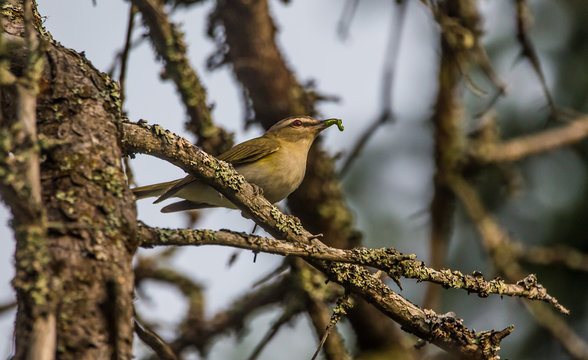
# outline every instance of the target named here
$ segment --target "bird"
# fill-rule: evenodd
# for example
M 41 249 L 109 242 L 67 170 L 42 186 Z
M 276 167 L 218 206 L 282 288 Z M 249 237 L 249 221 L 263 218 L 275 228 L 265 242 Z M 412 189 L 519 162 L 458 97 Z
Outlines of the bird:
M 283 119 L 276 123 L 261 136 L 236 145 L 216 158 L 225 161 L 233 165 L 236 171 L 243 175 L 248 182 L 258 186 L 267 200 L 271 203 L 279 202 L 299 187 L 305 175 L 308 152 L 315 139 L 320 132 L 334 124 L 343 132 L 342 120 L 338 119 L 318 120 L 308 116 L 296 116 Z M 171 181 L 133 188 L 132 191 L 137 199 L 156 197 L 155 204 L 170 198 L 175 197 L 184 199 L 161 208 L 161 212 L 166 213 L 206 208 L 221 207 L 236 209 L 235 205 L 215 189 L 202 182 L 192 175 L 188 175 L 183 178 Z

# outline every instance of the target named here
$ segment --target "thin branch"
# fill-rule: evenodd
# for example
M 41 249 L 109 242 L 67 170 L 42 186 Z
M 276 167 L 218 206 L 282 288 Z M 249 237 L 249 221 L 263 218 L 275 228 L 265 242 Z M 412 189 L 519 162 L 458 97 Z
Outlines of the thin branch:
M 311 359 L 311 360 L 315 360 L 326 342 L 325 351 L 328 360 L 342 360 L 351 358 L 344 346 L 342 337 L 335 331 L 334 327 L 343 317 L 353 305 L 350 301 L 350 296 L 347 294 L 337 300 L 337 304 L 330 318 L 328 316 L 328 309 L 323 302 L 309 294 L 310 296 L 310 301 L 317 314 L 312 318 L 316 329 L 319 321 L 321 325 L 322 325 L 320 331 L 324 331 L 316 350 Z M 317 334 L 319 331 L 317 328 Z
M 351 22 L 356 12 L 360 0 L 347 0 L 344 5 L 342 13 L 339 20 L 337 24 L 337 33 L 340 39 L 344 40 L 348 38 Z
M 124 46 L 120 58 L 120 72 L 119 76 L 120 94 L 120 98 L 121 108 L 124 104 L 126 87 L 126 73 L 128 62 L 128 57 L 130 52 L 131 46 L 132 33 L 134 28 L 134 22 L 135 16 L 137 11 L 135 6 L 131 4 L 129 7 L 129 15 L 127 25 L 127 29 L 126 33 Z
M 559 265 L 572 270 L 588 272 L 588 254 L 582 252 L 576 249 L 563 246 L 548 247 L 536 246 L 526 246 L 521 243 L 512 243 L 512 249 L 514 256 L 523 261 L 528 263 L 548 266 Z
M 161 129 L 155 131 L 154 127 L 128 123 L 121 123 L 121 142 L 127 153 L 138 152 L 156 156 L 179 166 L 220 192 L 238 207 L 249 218 L 253 220 L 273 236 L 297 244 L 308 244 L 313 235 L 304 229 L 296 218 L 285 215 L 267 201 L 228 164 L 219 161 L 201 151 L 187 141 Z M 404 330 L 412 333 L 464 358 L 486 358 L 495 359 L 501 339 L 508 335 L 513 329 L 477 333 L 465 327 L 460 320 L 443 318 L 431 311 L 424 311 L 393 291 L 380 280 L 375 278 L 364 268 L 354 265 L 313 260 L 311 264 L 324 273 L 331 281 L 341 284 L 346 290 L 359 295 L 402 326 Z
M 345 176 L 352 164 L 358 157 L 369 140 L 382 125 L 395 120 L 392 106 L 394 98 L 394 83 L 396 67 L 404 26 L 404 21 L 406 17 L 406 10 L 408 1 L 401 1 L 396 7 L 392 7 L 393 12 L 391 22 L 391 28 L 389 36 L 382 77 L 380 102 L 381 110 L 379 116 L 366 129 L 357 142 L 353 147 L 345 161 L 339 173 L 340 177 Z
M 248 358 L 248 360 L 256 360 L 261 353 L 265 347 L 274 337 L 278 332 L 281 327 L 291 321 L 294 316 L 298 314 L 303 310 L 302 306 L 298 303 L 292 303 L 292 302 L 288 304 L 278 319 L 274 322 L 270 328 L 266 333 L 262 339 L 256 346 L 251 354 Z
M 141 12 L 144 23 L 149 27 L 151 40 L 158 54 L 164 61 L 166 73 L 174 82 L 188 113 L 190 120 L 187 127 L 198 136 L 197 144 L 210 153 L 218 154 L 228 149 L 232 143 L 232 136 L 213 123 L 209 105 L 207 103 L 206 93 L 195 71 L 191 66 L 186 56 L 187 47 L 183 40 L 183 34 L 177 30 L 175 25 L 169 21 L 163 9 L 163 5 L 153 0 L 133 0 L 132 4 Z
M 340 286 L 325 287 L 325 278 L 322 274 L 299 258 L 290 258 L 288 262 L 291 266 L 291 273 L 294 278 L 294 283 L 299 290 L 297 298 L 302 298 L 307 313 L 310 319 L 316 335 L 320 341 L 320 345 L 315 353 L 315 357 L 324 346 L 324 358 L 327 360 L 347 360 L 351 358 L 345 347 L 343 337 L 336 331 L 331 331 L 329 327 L 330 315 L 330 309 L 328 304 L 345 296 Z M 332 336 L 328 336 L 325 332 L 327 328 L 327 332 Z
M 553 117 L 556 117 L 557 113 L 555 104 L 546 82 L 536 50 L 527 32 L 527 28 L 529 27 L 530 17 L 530 11 L 526 0 L 515 0 L 516 4 L 516 15 L 517 35 L 517 39 L 521 47 L 521 56 L 528 59 L 533 69 L 537 75 L 543 90 L 546 99 Z
M 11 301 L 4 304 L 0 304 L 0 316 L 4 313 L 13 309 L 17 306 L 17 303 L 15 301 Z
M 154 351 L 161 360 L 178 360 L 178 358 L 174 352 L 168 344 L 157 334 L 154 331 L 143 325 L 136 319 L 134 321 L 134 326 L 135 332 L 140 339 Z
M 307 260 L 314 260 L 333 261 L 373 267 L 384 271 L 395 279 L 403 277 L 434 283 L 449 288 L 463 289 L 471 293 L 477 293 L 481 298 L 493 294 L 522 297 L 532 300 L 540 300 L 551 304 L 562 313 L 569 313 L 556 299 L 548 295 L 544 287 L 528 277 L 515 284 L 508 284 L 499 279 L 486 281 L 480 272 L 476 272 L 472 275 L 463 274 L 459 271 L 443 270 L 437 270 L 426 267 L 422 261 L 415 261 L 415 255 L 404 255 L 391 248 L 373 249 L 359 248 L 348 250 L 329 247 L 316 240 L 311 244 L 299 244 L 253 235 L 225 230 L 218 231 L 206 230 L 178 229 L 163 229 L 150 227 L 142 225 L 138 229 L 138 234 L 142 242 L 141 247 L 166 246 L 185 246 L 222 245 L 287 256 L 299 256 Z
M 574 144 L 587 138 L 588 136 L 588 116 L 582 116 L 576 120 L 561 126 L 546 130 L 533 134 L 522 136 L 500 143 L 488 143 L 474 144 L 470 151 L 471 156 L 476 160 L 485 163 L 510 162 L 518 161 L 526 157 L 549 151 L 557 148 Z

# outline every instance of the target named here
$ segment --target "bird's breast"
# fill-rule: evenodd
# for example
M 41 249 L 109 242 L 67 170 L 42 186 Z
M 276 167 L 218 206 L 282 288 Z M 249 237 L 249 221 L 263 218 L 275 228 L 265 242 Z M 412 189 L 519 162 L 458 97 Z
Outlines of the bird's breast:
M 289 151 L 288 147 L 284 147 L 278 151 L 267 156 L 253 163 L 240 165 L 236 166 L 236 170 L 244 176 L 248 182 L 255 184 L 263 189 L 264 195 L 271 203 L 277 202 L 286 197 L 298 187 L 304 178 L 306 167 L 307 150 L 302 153 L 299 151 Z

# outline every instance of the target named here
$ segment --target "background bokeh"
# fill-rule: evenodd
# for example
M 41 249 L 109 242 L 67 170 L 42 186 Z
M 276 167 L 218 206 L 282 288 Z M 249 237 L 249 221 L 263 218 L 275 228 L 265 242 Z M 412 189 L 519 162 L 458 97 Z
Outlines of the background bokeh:
M 396 121 L 379 129 L 344 180 L 345 191 L 367 247 L 391 246 L 427 261 L 429 241 L 428 205 L 432 196 L 433 144 L 430 117 L 435 96 L 439 49 L 438 30 L 427 9 L 417 1 L 409 1 L 399 46 L 392 103 Z M 323 116 L 343 118 L 346 131 L 325 131 L 325 147 L 333 154 L 345 154 L 380 111 L 382 70 L 390 31 L 395 28 L 398 10 L 393 1 L 361 1 L 349 28 L 349 36 L 344 40 L 336 35 L 344 1 L 296 0 L 287 5 L 270 0 L 271 11 L 280 30 L 278 41 L 288 63 L 301 81 L 314 80 L 320 93 L 339 96 L 341 101 L 321 103 L 318 108 Z M 487 204 L 514 238 L 526 244 L 567 244 L 587 251 L 587 148 L 585 144 L 530 158 L 515 166 L 523 182 L 519 191 L 505 192 L 504 179 L 490 172 L 480 179 Z M 587 6 L 583 1 L 533 1 L 534 26 L 530 32 L 557 104 L 579 111 L 586 111 L 588 45 Z M 480 1 L 487 47 L 497 72 L 508 85 L 508 96 L 500 100 L 497 107 L 503 137 L 511 137 L 545 128 L 549 112 L 538 79 L 526 60 L 518 61 L 520 49 L 516 41 L 513 2 Z M 101 71 L 108 71 L 123 43 L 129 3 L 121 1 L 39 1 L 39 11 L 45 18 L 45 26 L 60 43 L 81 52 Z M 470 329 L 500 329 L 515 323 L 515 332 L 502 342 L 502 358 L 532 359 L 564 357 L 560 348 L 536 324 L 517 299 L 493 297 L 482 299 L 462 291 L 444 290 L 444 311 L 455 311 Z M 231 301 L 281 262 L 280 257 L 260 253 L 255 264 L 251 253 L 243 251 L 231 268 L 226 263 L 235 250 L 221 247 L 184 248 L 170 260 L 173 266 L 205 286 L 207 315 L 211 315 L 227 306 Z M 207 90 L 215 122 L 233 132 L 238 142 L 261 134 L 259 126 L 244 130 L 244 109 L 239 88 L 227 66 L 209 73 L 205 68 L 206 59 L 214 50 L 214 43 L 205 35 L 207 16 L 214 5 L 213 1 L 175 11 L 172 20 L 182 23 L 191 60 Z M 183 128 L 186 115 L 172 83 L 159 80 L 161 68 L 148 41 L 141 41 L 130 54 L 124 110 L 133 122 L 143 118 L 194 140 Z M 570 272 L 559 268 L 529 267 L 528 272 L 537 272 L 542 283 L 572 311 L 571 322 L 585 340 L 588 333 L 586 310 L 588 283 L 587 274 Z M 449 256 L 449 267 L 464 272 L 479 271 L 493 277 L 492 267 L 477 239 L 476 231 L 458 209 Z M 137 296 L 136 307 L 143 317 L 164 323 L 161 334 L 165 337 L 187 308 L 173 288 L 153 283 Z M 289 358 L 309 358 L 317 342 L 306 318 L 300 317 L 268 346 L 260 358 L 271 359 L 286 352 Z M 270 311 L 256 318 L 246 336 L 239 341 L 233 336 L 224 337 L 212 348 L 209 359 L 239 359 L 247 356 L 278 313 Z M 13 273 L 14 242 L 9 224 L 9 210 L 2 204 L 0 212 L 0 302 L 9 302 L 14 297 L 10 284 Z M 130 162 L 139 186 L 182 177 L 183 171 L 153 157 L 139 156 Z M 234 210 L 204 210 L 198 227 L 250 231 L 253 224 Z M 185 215 L 159 213 L 160 206 L 143 199 L 137 203 L 140 219 L 153 226 L 180 227 L 187 225 Z M 11 354 L 14 311 L 0 315 L 0 358 Z M 422 302 L 424 285 L 405 280 L 402 295 L 418 304 Z M 487 100 L 478 98 L 463 88 L 469 115 L 481 109 Z M 473 78 L 481 87 L 491 91 L 491 85 L 474 71 Z M 135 40 L 145 31 L 139 21 L 134 33 Z M 137 341 L 137 354 L 148 351 Z M 139 256 L 152 254 L 157 250 L 139 251 Z M 477 125 L 468 122 L 464 132 Z

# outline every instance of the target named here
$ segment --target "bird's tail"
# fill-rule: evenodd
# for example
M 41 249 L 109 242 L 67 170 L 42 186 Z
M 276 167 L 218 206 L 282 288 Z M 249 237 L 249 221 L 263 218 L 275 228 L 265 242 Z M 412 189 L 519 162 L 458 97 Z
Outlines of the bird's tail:
M 173 186 L 177 184 L 181 179 L 177 180 L 166 182 L 149 185 L 140 187 L 136 187 L 132 189 L 134 194 L 137 199 L 142 199 L 150 197 L 158 197 L 162 195 L 169 189 Z

